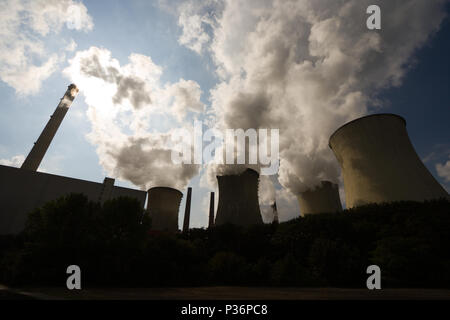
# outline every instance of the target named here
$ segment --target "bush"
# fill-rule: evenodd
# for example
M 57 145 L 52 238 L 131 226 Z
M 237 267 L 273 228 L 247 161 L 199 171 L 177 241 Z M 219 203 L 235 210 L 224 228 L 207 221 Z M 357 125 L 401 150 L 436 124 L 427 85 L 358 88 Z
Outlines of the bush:
M 217 226 L 210 229 L 192 229 L 185 234 L 149 233 L 151 223 L 137 201 L 129 198 L 119 198 L 100 204 L 91 202 L 83 195 L 72 194 L 46 204 L 30 213 L 25 229 L 21 235 L 0 237 L 0 282 L 16 285 L 65 285 L 67 266 L 73 264 L 81 266 L 84 285 L 119 286 L 195 286 L 199 285 L 324 286 L 365 287 L 367 265 L 376 264 L 381 267 L 383 287 L 450 287 L 450 202 L 446 200 L 422 202 L 400 202 L 359 207 L 336 214 L 323 214 L 311 215 L 282 223 L 245 228 L 232 225 Z

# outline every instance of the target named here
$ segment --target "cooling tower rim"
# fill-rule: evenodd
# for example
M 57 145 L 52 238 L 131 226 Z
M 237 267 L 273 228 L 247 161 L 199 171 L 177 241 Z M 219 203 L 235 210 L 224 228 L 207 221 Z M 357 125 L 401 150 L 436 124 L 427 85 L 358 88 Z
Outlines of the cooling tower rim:
M 238 174 L 229 174 L 217 175 L 216 178 L 224 177 L 237 176 L 241 176 L 247 173 L 248 172 L 252 174 L 257 174 L 255 175 L 259 176 L 259 174 L 256 170 L 249 168 L 245 168 L 247 169 Z
M 389 113 L 376 113 L 378 114 L 365 115 L 367 116 L 360 117 L 350 121 L 341 126 L 332 133 L 329 139 L 329 146 L 332 150 L 331 142 L 335 135 L 344 128 L 355 123 L 365 119 L 367 118 L 383 116 L 395 117 L 401 119 L 405 126 L 406 126 L 406 119 L 401 116 L 397 114 Z
M 174 192 L 174 191 L 180 194 L 180 195 L 184 194 L 179 190 L 174 188 L 162 186 L 156 186 L 158 187 L 153 187 L 147 190 L 149 191 L 146 192 L 150 193 L 150 191 L 159 190 L 165 190 L 169 191 Z
M 296 194 L 297 196 L 301 195 L 306 192 L 316 191 L 317 190 L 321 188 L 331 187 L 331 188 L 335 187 L 339 187 L 339 185 L 329 180 L 321 180 L 319 184 L 314 187 L 311 187 L 305 190 L 306 191 L 299 192 Z
M 333 182 L 329 180 L 322 180 L 320 181 L 321 185 L 338 185 L 338 184 Z

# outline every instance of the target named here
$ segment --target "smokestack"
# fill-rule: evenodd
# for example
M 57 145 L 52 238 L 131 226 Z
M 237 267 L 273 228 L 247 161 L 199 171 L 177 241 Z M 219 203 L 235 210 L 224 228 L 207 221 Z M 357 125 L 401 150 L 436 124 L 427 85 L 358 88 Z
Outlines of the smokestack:
M 313 189 L 308 190 L 299 194 L 298 198 L 301 215 L 304 216 L 308 214 L 325 213 L 332 213 L 342 211 L 342 207 L 339 195 L 338 185 L 330 182 L 331 181 L 321 181 L 320 186 Z
M 148 211 L 152 220 L 152 230 L 176 232 L 178 231 L 178 213 L 182 195 L 181 191 L 168 187 L 156 187 L 148 189 L 148 206 L 147 204 Z
M 214 209 L 215 205 L 214 196 L 214 192 L 211 192 L 210 195 L 210 201 L 209 218 L 209 222 L 208 227 L 211 228 L 214 226 Z
M 258 188 L 259 174 L 255 171 L 251 169 L 246 169 L 244 172 L 238 175 L 231 175 L 217 176 L 219 188 L 219 200 L 217 213 L 215 221 L 215 225 L 230 223 L 237 225 L 246 226 L 256 224 L 262 224 L 263 222 L 260 211 L 258 196 Z
M 190 214 L 191 202 L 191 198 L 192 188 L 190 187 L 188 187 L 188 189 L 186 201 L 184 219 L 183 228 L 183 232 L 188 232 L 189 230 Z
M 74 83 L 69 86 L 61 100 L 47 124 L 25 160 L 21 167 L 23 169 L 35 171 L 37 170 L 50 144 L 56 133 L 68 110 L 79 90 Z
M 406 200 L 421 201 L 443 197 L 448 198 L 448 194 L 427 169 L 418 156 L 408 136 L 406 128 L 406 121 L 400 116 L 393 114 L 375 114 L 354 120 L 342 126 L 330 137 L 329 144 L 341 166 L 343 174 L 347 208 L 353 207 L 371 203 L 379 203 Z
M 276 202 L 275 200 L 271 206 L 273 211 L 273 223 L 278 223 L 279 221 L 278 216 L 277 205 L 276 207 Z

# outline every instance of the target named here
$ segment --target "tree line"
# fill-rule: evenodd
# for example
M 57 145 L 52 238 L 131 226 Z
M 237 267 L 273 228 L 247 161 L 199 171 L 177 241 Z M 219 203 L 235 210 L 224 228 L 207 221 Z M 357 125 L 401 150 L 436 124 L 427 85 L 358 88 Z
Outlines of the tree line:
M 424 202 L 410 201 L 368 205 L 335 213 L 309 215 L 286 222 L 252 226 L 247 228 L 231 225 L 216 226 L 210 229 L 192 229 L 187 233 L 151 232 L 151 219 L 145 214 L 138 201 L 124 197 L 107 201 L 103 205 L 90 201 L 83 194 L 71 194 L 48 203 L 30 213 L 24 231 L 17 236 L 0 236 L 0 282 L 12 285 L 44 285 L 65 286 L 67 266 L 76 264 L 81 267 L 83 286 L 121 286 L 128 287 L 228 285 L 245 286 L 304 286 L 366 287 L 366 268 L 373 264 L 380 265 L 383 287 L 450 287 L 450 202 L 444 199 Z

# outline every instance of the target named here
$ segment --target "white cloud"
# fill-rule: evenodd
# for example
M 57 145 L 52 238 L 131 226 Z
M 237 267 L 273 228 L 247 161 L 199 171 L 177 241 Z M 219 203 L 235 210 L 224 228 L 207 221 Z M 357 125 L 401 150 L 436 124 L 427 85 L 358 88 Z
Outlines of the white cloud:
M 76 43 L 72 38 L 69 43 L 65 48 L 65 50 L 70 52 L 74 51 L 77 47 L 77 44 Z
M 264 205 L 268 206 L 272 205 L 275 200 L 275 192 L 276 194 L 275 188 L 271 179 L 269 176 L 260 176 L 259 178 L 258 195 L 260 205 Z
M 16 90 L 20 94 L 33 94 L 38 92 L 43 81 L 56 71 L 60 62 L 64 57 L 64 53 L 49 52 L 45 46 L 45 37 L 52 33 L 58 34 L 64 25 L 73 29 L 87 31 L 93 28 L 92 18 L 88 15 L 86 7 L 82 3 L 69 0 L 36 0 L 32 1 L 26 0 L 5 0 L 0 3 L 0 79 Z M 72 39 L 71 48 L 75 48 Z
M 220 9 L 223 3 L 223 0 L 191 0 L 180 2 L 174 2 L 170 0 L 159 0 L 159 6 L 160 8 L 178 17 L 178 25 L 181 29 L 181 33 L 177 41 L 182 45 L 192 50 L 198 54 L 202 54 L 203 52 L 211 42 L 211 37 L 209 33 L 216 22 L 215 14 L 220 13 Z
M 167 86 L 167 95 L 173 97 L 172 107 L 174 113 L 180 122 L 186 115 L 188 111 L 196 113 L 201 113 L 205 110 L 205 106 L 200 100 L 201 94 L 202 92 L 200 88 L 199 84 L 194 81 L 190 80 L 187 81 L 181 78 L 178 82 Z
M 176 129 L 167 129 L 160 126 L 150 128 L 150 122 L 156 118 L 169 121 L 171 128 L 182 126 L 190 131 L 193 127 L 187 123 L 181 123 L 188 113 L 198 113 L 204 107 L 200 101 L 201 91 L 199 86 L 195 81 L 181 79 L 177 82 L 164 84 L 159 81 L 163 71 L 161 67 L 155 64 L 150 57 L 134 53 L 129 56 L 129 64 L 121 65 L 107 49 L 92 47 L 87 50 L 77 52 L 63 73 L 76 83 L 88 106 L 87 116 L 93 127 L 88 136 L 89 141 L 96 146 L 101 165 L 109 175 L 129 181 L 145 190 L 155 186 L 165 186 L 184 189 L 190 179 L 198 173 L 199 165 L 175 165 L 171 159 L 173 144 L 171 140 L 172 134 Z
M 64 158 L 64 156 L 60 155 L 52 155 L 54 156 L 47 157 L 45 158 L 43 163 L 39 167 L 39 172 L 50 172 L 54 174 L 55 174 L 61 171 L 61 162 Z M 0 165 L 15 167 L 20 168 L 23 163 L 24 162 L 26 157 L 23 155 L 16 155 L 9 159 L 0 159 Z M 49 171 L 48 168 L 52 168 Z
M 443 164 L 439 164 L 441 163 L 436 164 L 436 169 L 439 177 L 443 178 L 446 182 L 450 182 L 450 159 Z
M 276 201 L 279 220 L 281 222 L 290 220 L 299 217 L 299 213 L 300 211 L 299 207 L 298 200 L 295 195 L 290 192 L 289 190 L 285 189 L 280 189 L 276 191 Z
M 25 156 L 23 155 L 18 155 L 14 156 L 10 159 L 0 159 L 0 164 L 2 165 L 16 167 L 20 167 L 24 161 L 25 160 Z
M 209 21 L 205 17 L 198 15 L 189 15 L 184 11 L 182 11 L 179 17 L 178 25 L 182 28 L 182 34 L 179 38 L 179 43 L 185 46 L 199 54 L 201 54 L 202 50 L 204 46 L 210 39 L 209 35 L 203 30 L 202 25 L 203 23 L 207 23 Z

